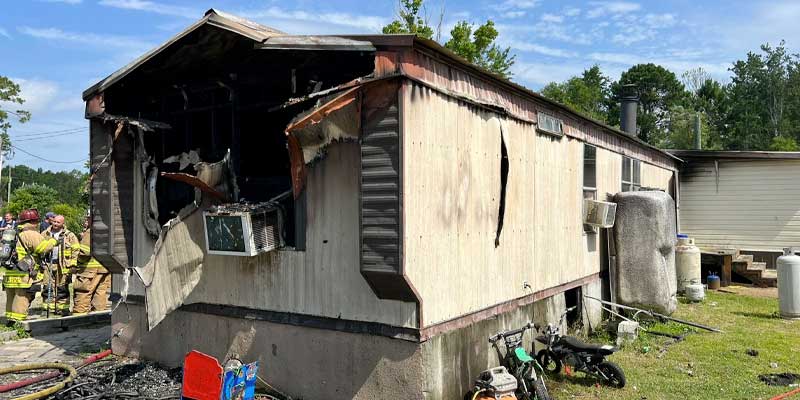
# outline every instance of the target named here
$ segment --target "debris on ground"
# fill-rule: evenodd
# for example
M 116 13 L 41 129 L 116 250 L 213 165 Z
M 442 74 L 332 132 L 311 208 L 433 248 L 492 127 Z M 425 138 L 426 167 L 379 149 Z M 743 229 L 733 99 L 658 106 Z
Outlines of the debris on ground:
M 785 373 L 771 374 L 763 374 L 758 376 L 759 380 L 770 386 L 789 386 L 796 383 L 800 379 L 800 375 L 792 373 L 784 372 Z
M 180 368 L 172 369 L 166 369 L 155 364 L 141 361 L 118 359 L 109 359 L 97 363 L 80 370 L 76 379 L 68 387 L 48 398 L 56 400 L 89 399 L 148 399 L 155 400 L 180 399 L 182 372 Z M 53 385 L 59 379 L 56 378 L 14 391 L 12 394 L 16 397 L 37 392 Z
M 746 352 L 746 354 L 753 357 L 757 357 L 759 354 L 758 350 L 752 349 L 748 349 Z
M 770 365 L 771 368 L 776 369 L 778 368 L 778 364 L 774 362 L 771 362 Z

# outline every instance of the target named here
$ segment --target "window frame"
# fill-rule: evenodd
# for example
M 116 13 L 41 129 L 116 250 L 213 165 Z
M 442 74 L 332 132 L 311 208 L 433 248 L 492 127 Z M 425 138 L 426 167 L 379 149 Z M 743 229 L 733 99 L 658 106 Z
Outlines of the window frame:
M 625 156 L 622 156 L 621 175 L 621 192 L 638 191 L 641 187 L 641 161 L 637 159 Z M 626 178 L 626 165 L 627 165 L 628 173 Z
M 564 136 L 563 127 L 563 120 L 552 115 L 547 113 L 541 112 L 537 112 L 537 119 L 536 130 L 537 132 L 546 134 L 560 138 Z M 548 118 L 557 123 L 558 131 L 554 131 L 543 127 L 543 120 L 545 120 Z
M 597 200 L 597 147 L 583 142 L 582 173 L 582 184 L 581 199 L 582 215 L 585 215 L 585 199 Z M 592 170 L 594 174 L 593 179 L 594 186 L 587 186 L 587 160 L 593 160 L 592 163 L 594 166 Z M 583 224 L 583 234 L 594 234 L 598 233 L 598 228 L 587 224 Z M 592 149 L 593 158 L 587 158 L 587 150 Z

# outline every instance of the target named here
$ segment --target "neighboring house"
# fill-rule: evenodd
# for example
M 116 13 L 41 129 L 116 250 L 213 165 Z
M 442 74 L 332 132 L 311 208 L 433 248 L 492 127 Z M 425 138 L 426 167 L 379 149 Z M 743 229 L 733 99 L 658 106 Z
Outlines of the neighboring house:
M 785 247 L 800 246 L 800 152 L 727 151 L 675 150 L 670 152 L 686 162 L 680 176 L 680 230 L 694 238 L 697 246 L 709 252 L 731 250 L 754 256 L 755 262 L 764 262 L 768 268 L 775 268 L 776 258 L 782 254 Z
M 537 94 L 463 61 L 436 43 L 410 35 L 292 36 L 211 9 L 205 17 L 177 36 L 84 92 L 91 129 L 91 158 L 97 173 L 93 183 L 93 252 L 115 275 L 115 291 L 127 296 L 128 306 L 117 308 L 113 316 L 113 352 L 179 366 L 185 353 L 194 348 L 221 358 L 237 354 L 244 361 L 260 359 L 263 378 L 295 397 L 337 399 L 413 398 L 442 399 L 461 398 L 479 372 L 497 363 L 487 339 L 492 333 L 554 316 L 585 293 L 602 297 L 607 245 L 605 235 L 583 226 L 583 198 L 607 199 L 609 194 L 650 186 L 675 194 L 679 160 L 620 131 L 584 117 Z M 250 257 L 207 254 L 202 213 L 223 201 L 263 202 L 274 198 L 282 211 L 283 248 Z M 596 304 L 585 303 L 584 321 L 596 327 L 601 313 Z M 122 275 L 136 266 L 135 276 Z

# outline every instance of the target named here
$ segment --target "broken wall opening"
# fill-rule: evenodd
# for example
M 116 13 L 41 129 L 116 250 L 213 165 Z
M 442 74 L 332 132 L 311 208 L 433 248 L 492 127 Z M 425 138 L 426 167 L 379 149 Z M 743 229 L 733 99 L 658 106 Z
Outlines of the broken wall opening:
M 107 90 L 105 96 L 105 113 L 163 122 L 172 127 L 164 132 L 142 134 L 142 143 L 148 159 L 144 176 L 153 177 L 144 187 L 154 190 L 159 224 L 163 225 L 196 199 L 194 185 L 165 178 L 164 174 L 182 173 L 196 176 L 198 162 L 219 162 L 229 153 L 237 190 L 227 201 L 265 202 L 292 190 L 291 165 L 285 128 L 298 114 L 315 106 L 314 100 L 306 96 L 370 74 L 374 68 L 374 52 L 339 50 L 268 50 L 255 48 L 253 40 L 226 30 L 206 25 L 185 36 Z M 303 249 L 305 230 L 305 195 L 282 197 L 279 202 L 285 213 L 285 241 L 288 246 Z

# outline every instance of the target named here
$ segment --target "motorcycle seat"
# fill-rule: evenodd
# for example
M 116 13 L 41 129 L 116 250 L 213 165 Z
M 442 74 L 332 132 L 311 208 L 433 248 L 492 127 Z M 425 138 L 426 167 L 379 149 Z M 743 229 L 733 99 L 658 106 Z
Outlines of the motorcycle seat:
M 586 343 L 576 338 L 572 337 L 563 337 L 561 340 L 565 345 L 577 351 L 592 352 L 596 352 L 604 355 L 608 355 L 613 353 L 618 350 L 616 347 L 608 345 L 602 345 Z

